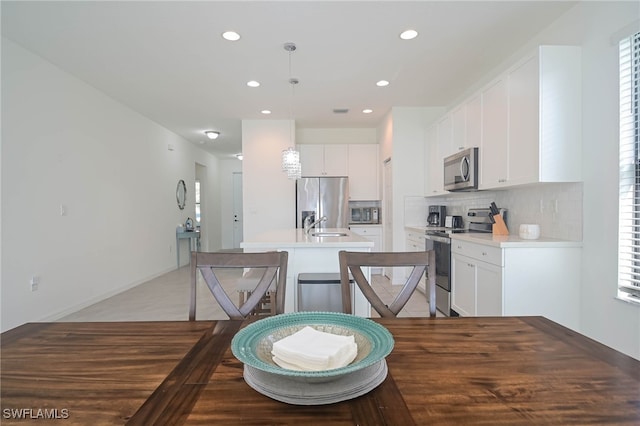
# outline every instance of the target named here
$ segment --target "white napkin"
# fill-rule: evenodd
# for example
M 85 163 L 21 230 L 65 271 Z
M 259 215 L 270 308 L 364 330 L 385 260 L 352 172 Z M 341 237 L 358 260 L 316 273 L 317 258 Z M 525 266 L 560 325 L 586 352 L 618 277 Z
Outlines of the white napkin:
M 341 336 L 319 331 L 309 326 L 307 326 L 297 332 L 278 341 L 273 344 L 272 353 L 274 362 L 283 368 L 301 371 L 318 371 L 339 368 L 347 365 L 353 361 L 357 354 L 357 345 L 353 336 Z

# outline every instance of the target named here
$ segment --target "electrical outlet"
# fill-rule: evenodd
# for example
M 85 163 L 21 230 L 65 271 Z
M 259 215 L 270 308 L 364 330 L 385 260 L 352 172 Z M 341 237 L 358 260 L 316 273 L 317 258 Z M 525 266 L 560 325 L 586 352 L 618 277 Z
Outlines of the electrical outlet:
M 540 198 L 539 205 L 539 212 L 542 213 L 544 212 L 544 201 L 541 199 Z
M 30 288 L 32 292 L 37 291 L 39 287 L 40 278 L 39 277 L 34 275 L 34 276 L 31 277 L 30 284 Z

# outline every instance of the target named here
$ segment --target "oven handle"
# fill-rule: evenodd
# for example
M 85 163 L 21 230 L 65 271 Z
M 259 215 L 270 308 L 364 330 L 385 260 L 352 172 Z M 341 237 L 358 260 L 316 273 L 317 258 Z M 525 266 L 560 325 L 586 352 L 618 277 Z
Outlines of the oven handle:
M 433 235 L 427 235 L 426 234 L 425 239 L 434 241 L 446 244 L 451 244 L 451 240 L 450 239 L 446 237 L 442 237 Z

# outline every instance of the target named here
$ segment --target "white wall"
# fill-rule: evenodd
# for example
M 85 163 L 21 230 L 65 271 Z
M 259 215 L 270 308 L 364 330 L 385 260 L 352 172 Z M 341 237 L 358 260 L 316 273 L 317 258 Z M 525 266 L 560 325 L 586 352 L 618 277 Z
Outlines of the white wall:
M 583 245 L 580 331 L 588 336 L 640 360 L 640 307 L 616 299 L 617 277 L 618 153 L 619 132 L 618 113 L 618 51 L 617 40 L 612 40 L 622 29 L 627 28 L 632 24 L 636 31 L 640 30 L 640 2 L 582 2 L 567 13 L 523 47 L 523 51 L 538 44 L 563 44 L 578 45 L 582 47 L 582 123 L 583 145 L 582 150 L 583 168 Z
M 439 107 L 393 107 L 391 111 L 383 120 L 378 129 L 381 158 L 383 161 L 390 158 L 392 166 L 393 209 L 391 213 L 393 218 L 393 230 L 385 229 L 385 250 L 396 251 L 406 251 L 404 227 L 405 221 L 405 198 L 424 194 L 424 174 L 425 170 L 424 161 L 425 133 L 428 126 L 443 110 Z M 395 284 L 403 282 L 404 277 L 394 276 L 391 281 Z
M 26 322 L 60 317 L 176 267 L 175 226 L 194 216 L 193 195 L 196 162 L 205 165 L 209 177 L 207 199 L 210 204 L 219 196 L 217 159 L 60 69 L 3 38 L 2 49 L 2 235 L 1 327 L 3 331 Z M 219 208 L 209 204 L 207 229 L 210 239 L 219 239 Z M 182 211 L 177 208 L 175 196 L 176 182 L 184 178 L 188 189 L 187 209 Z M 31 293 L 29 281 L 34 274 L 40 278 L 39 290 Z M 65 215 L 61 215 L 61 204 L 66 209 Z
M 575 9 L 552 29 L 562 36 L 564 28 L 570 25 L 580 33 L 583 49 L 583 129 L 584 227 L 583 272 L 581 332 L 640 360 L 640 307 L 625 303 L 614 298 L 617 281 L 617 229 L 618 177 L 618 47 L 610 39 L 613 34 L 640 17 L 640 2 L 631 2 L 614 7 L 609 3 L 588 3 Z M 636 31 L 640 29 L 637 23 Z
M 242 120 L 243 182 L 244 239 L 247 240 L 266 230 L 291 228 L 295 228 L 295 180 L 288 179 L 286 174 L 281 171 L 282 150 L 294 145 L 290 140 L 291 136 L 290 127 L 293 123 L 289 120 Z

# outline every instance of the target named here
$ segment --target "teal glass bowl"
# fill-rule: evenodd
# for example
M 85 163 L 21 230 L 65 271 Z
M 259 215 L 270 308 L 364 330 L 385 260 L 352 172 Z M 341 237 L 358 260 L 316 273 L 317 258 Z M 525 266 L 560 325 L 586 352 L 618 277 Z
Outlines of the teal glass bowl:
M 369 319 L 352 315 L 330 312 L 296 312 L 273 316 L 258 321 L 247 326 L 238 332 L 232 340 L 231 347 L 234 356 L 244 364 L 265 372 L 284 376 L 306 378 L 323 378 L 336 377 L 353 372 L 372 365 L 384 359 L 393 349 L 394 341 L 390 332 L 384 327 Z M 279 366 L 273 361 L 271 352 L 273 343 L 298 331 L 306 326 L 310 326 L 320 331 L 340 335 L 353 335 L 358 348 L 358 353 L 355 359 L 347 366 L 335 369 L 318 371 L 299 371 L 286 369 Z

